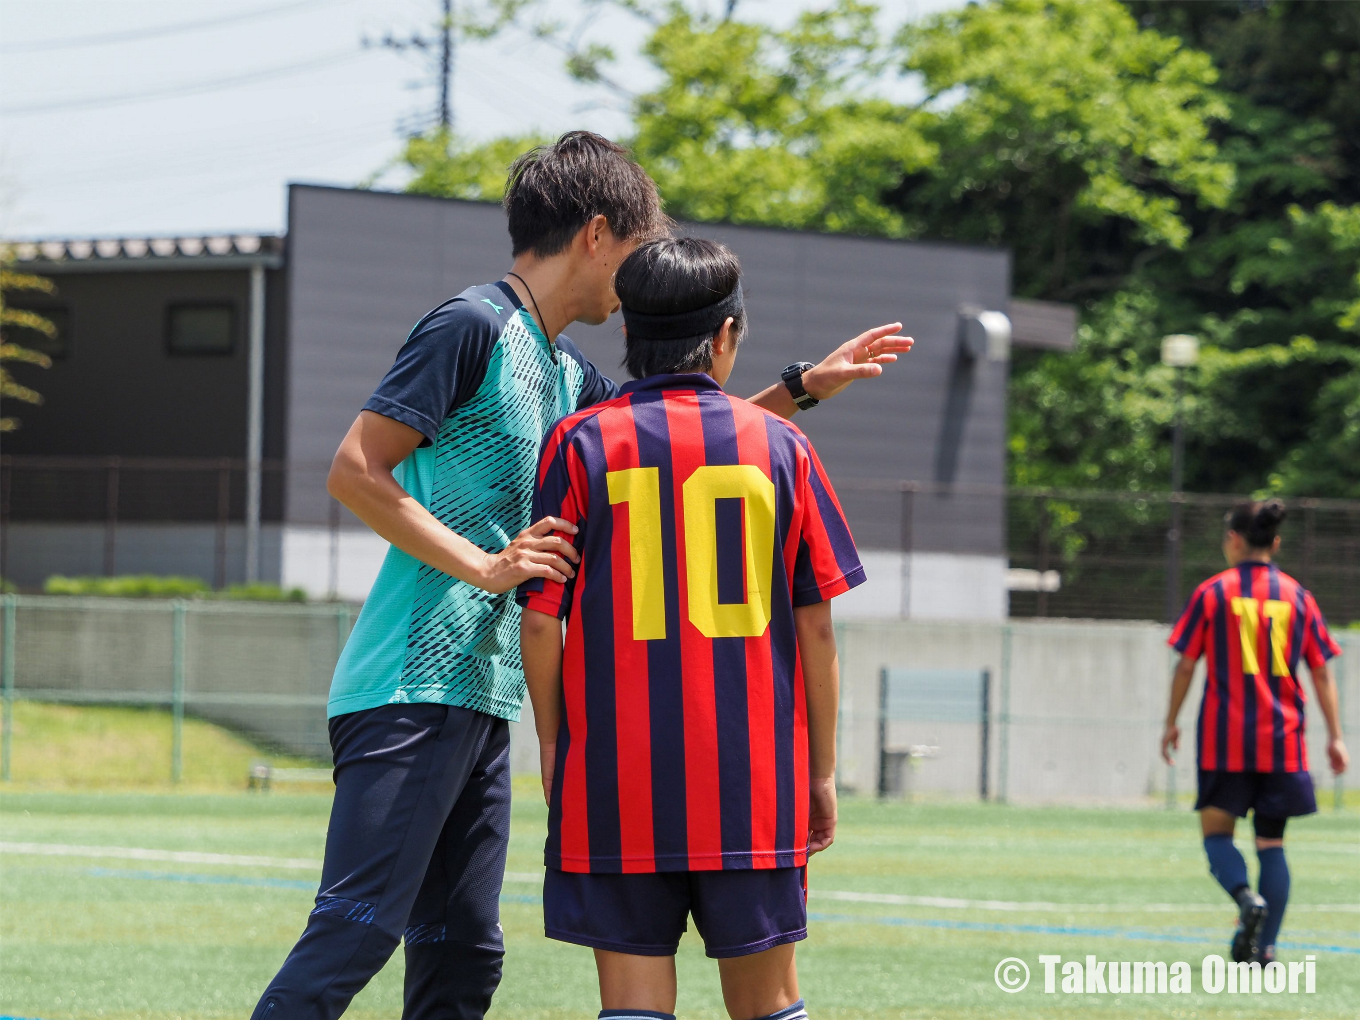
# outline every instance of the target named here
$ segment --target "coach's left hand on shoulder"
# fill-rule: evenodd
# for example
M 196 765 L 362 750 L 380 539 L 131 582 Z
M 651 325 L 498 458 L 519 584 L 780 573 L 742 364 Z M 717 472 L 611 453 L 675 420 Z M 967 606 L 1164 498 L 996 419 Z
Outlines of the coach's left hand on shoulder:
M 883 366 L 895 362 L 899 354 L 909 352 L 914 344 L 914 338 L 896 335 L 903 325 L 899 322 L 882 325 L 869 330 L 840 346 L 821 362 L 803 374 L 803 385 L 808 394 L 820 401 L 824 401 L 838 394 L 857 379 L 876 377 L 883 372 Z

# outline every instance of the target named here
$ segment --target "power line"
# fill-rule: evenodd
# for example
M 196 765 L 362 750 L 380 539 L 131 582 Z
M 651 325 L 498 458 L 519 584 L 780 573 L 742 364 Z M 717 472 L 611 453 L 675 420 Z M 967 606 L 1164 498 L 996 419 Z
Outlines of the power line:
M 218 26 L 276 16 L 304 8 L 317 6 L 325 0 L 297 0 L 291 3 L 209 19 L 190 22 L 182 22 L 154 28 L 94 34 L 63 39 L 50 39 L 0 45 L 0 54 L 29 53 L 142 40 Z
M 429 38 L 422 33 L 412 32 L 406 39 L 389 32 L 380 40 L 374 43 L 366 37 L 361 41 L 364 48 L 375 47 L 385 48 L 400 53 L 416 48 L 428 54 L 438 49 L 439 98 L 436 117 L 444 132 L 451 132 L 453 127 L 453 110 L 451 96 L 451 84 L 455 51 L 453 0 L 441 0 L 442 16 L 438 26 L 438 34 Z
M 55 111 L 89 109 L 169 98 L 218 90 L 287 76 L 351 61 L 362 55 L 360 51 L 345 50 L 298 63 L 257 70 L 240 74 L 141 91 L 79 99 L 58 100 L 49 102 L 0 108 L 0 116 L 23 115 Z

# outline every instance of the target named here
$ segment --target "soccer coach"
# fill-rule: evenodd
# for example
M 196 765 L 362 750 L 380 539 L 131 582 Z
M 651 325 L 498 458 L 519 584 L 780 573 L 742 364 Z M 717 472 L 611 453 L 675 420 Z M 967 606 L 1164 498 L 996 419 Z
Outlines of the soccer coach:
M 558 419 L 618 392 L 561 332 L 573 321 L 601 324 L 619 307 L 613 288 L 614 269 L 638 244 L 669 229 L 654 183 L 621 147 L 591 132 L 574 132 L 520 157 L 511 169 L 505 199 L 514 265 L 501 282 L 472 287 L 422 317 L 342 442 L 328 478 L 329 492 L 392 545 L 336 667 L 328 708 L 336 787 L 319 890 L 305 930 L 254 1010 L 253 1020 L 320 1020 L 338 1017 L 404 939 L 406 958 L 404 1018 L 411 1020 L 482 1018 L 500 980 L 503 943 L 498 910 L 510 821 L 509 721 L 518 719 L 525 692 L 514 587 L 533 576 L 562 582 L 574 574 L 575 550 L 552 531 L 575 532 L 573 525 L 550 517 L 529 527 L 540 440 Z M 890 323 L 844 344 L 817 366 L 799 364 L 752 401 L 785 417 L 834 395 L 858 378 L 874 376 L 912 344 Z

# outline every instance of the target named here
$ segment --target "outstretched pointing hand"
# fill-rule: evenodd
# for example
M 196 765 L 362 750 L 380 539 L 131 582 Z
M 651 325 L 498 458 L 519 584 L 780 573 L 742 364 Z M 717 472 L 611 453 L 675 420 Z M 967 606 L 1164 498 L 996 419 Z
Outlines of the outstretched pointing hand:
M 913 338 L 897 335 L 903 323 L 895 322 L 876 327 L 841 345 L 819 364 L 803 374 L 803 386 L 808 393 L 819 401 L 835 396 L 857 379 L 873 377 L 882 374 L 883 365 L 895 362 L 899 353 L 909 352 L 915 343 Z

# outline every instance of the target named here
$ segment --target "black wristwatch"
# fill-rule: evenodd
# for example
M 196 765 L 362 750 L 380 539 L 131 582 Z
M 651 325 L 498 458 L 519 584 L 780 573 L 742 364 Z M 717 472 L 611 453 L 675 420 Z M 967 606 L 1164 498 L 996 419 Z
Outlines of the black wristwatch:
M 797 362 L 786 367 L 781 374 L 781 378 L 789 391 L 797 407 L 801 410 L 807 410 L 818 405 L 820 401 L 808 394 L 803 384 L 802 379 L 804 372 L 814 367 L 813 363 L 807 362 Z

